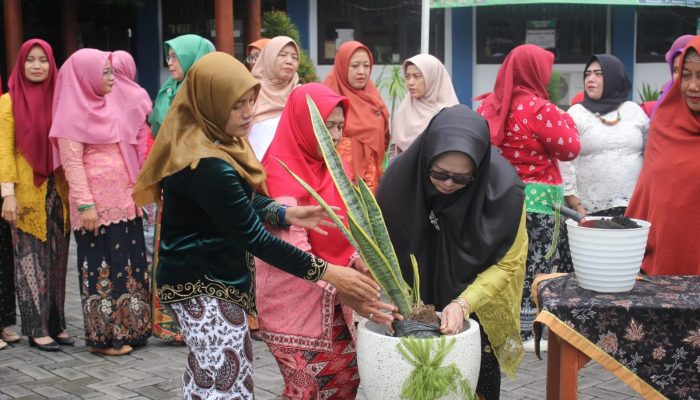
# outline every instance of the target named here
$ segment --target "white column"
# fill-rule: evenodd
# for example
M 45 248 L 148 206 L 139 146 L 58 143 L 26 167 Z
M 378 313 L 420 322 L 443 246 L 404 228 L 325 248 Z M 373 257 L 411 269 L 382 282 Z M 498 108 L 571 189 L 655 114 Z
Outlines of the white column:
M 421 53 L 429 53 L 429 48 L 430 14 L 430 0 L 422 0 L 421 26 Z

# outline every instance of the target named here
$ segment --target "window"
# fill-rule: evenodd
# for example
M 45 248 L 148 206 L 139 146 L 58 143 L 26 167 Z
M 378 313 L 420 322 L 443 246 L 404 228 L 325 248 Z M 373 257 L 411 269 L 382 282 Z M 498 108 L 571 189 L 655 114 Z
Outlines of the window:
M 358 1 L 342 0 L 324 0 L 318 2 L 318 64 L 332 64 L 338 46 L 348 40 L 357 40 L 368 46 L 373 54 L 375 64 L 399 64 L 404 60 L 420 52 L 421 0 L 362 0 Z M 431 12 L 430 31 L 430 53 L 441 59 L 444 59 L 444 10 L 434 8 Z
M 552 48 L 557 55 L 556 63 L 585 63 L 592 53 L 605 53 L 607 7 L 598 5 L 562 4 L 529 4 L 522 5 L 478 7 L 476 20 L 477 26 L 477 64 L 500 64 L 508 53 L 516 46 L 527 43 L 536 44 L 546 48 Z
M 665 62 L 665 54 L 677 37 L 687 34 L 696 34 L 698 22 L 700 18 L 700 9 L 684 7 L 639 7 L 637 17 L 637 62 Z

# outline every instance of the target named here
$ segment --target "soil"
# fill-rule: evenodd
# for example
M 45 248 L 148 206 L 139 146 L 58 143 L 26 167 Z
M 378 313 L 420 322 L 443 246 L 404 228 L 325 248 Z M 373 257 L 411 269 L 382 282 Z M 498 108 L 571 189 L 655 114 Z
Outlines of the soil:
M 435 323 L 440 324 L 440 320 L 437 315 L 435 309 L 433 305 L 422 305 L 414 308 L 410 314 L 407 319 L 411 320 L 415 320 L 424 323 L 429 324 L 433 324 Z
M 631 219 L 627 217 L 616 217 L 609 218 L 604 218 L 593 220 L 584 220 L 581 224 L 581 226 L 591 227 L 601 229 L 629 229 L 640 228 L 641 226 Z

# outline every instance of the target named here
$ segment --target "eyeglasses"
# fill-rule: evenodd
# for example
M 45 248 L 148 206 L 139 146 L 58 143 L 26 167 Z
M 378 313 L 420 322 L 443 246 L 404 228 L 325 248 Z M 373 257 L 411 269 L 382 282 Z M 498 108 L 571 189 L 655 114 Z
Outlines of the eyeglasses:
M 246 58 L 246 62 L 249 64 L 251 64 L 256 63 L 259 57 L 259 53 L 257 53 L 256 54 L 248 55 Z
M 165 59 L 166 61 L 166 63 L 177 62 L 178 60 L 177 55 L 173 54 L 168 54 Z
M 438 171 L 431 169 L 429 172 L 430 177 L 436 180 L 441 181 L 446 181 L 450 179 L 456 184 L 466 186 L 474 182 L 477 179 L 472 175 L 467 176 L 463 175 L 453 175 L 442 171 Z

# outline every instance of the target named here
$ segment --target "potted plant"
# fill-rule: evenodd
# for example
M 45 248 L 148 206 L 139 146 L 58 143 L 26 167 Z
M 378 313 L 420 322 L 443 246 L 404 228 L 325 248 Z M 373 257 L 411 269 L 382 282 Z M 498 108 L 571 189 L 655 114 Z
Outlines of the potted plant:
M 383 327 L 364 320 L 358 325 L 358 338 L 357 353 L 360 376 L 365 393 L 372 399 L 399 398 L 415 399 L 452 398 L 471 398 L 478 376 L 481 352 L 481 345 L 478 324 L 470 319 L 466 329 L 454 336 L 431 338 L 395 337 L 388 335 Z M 415 278 L 413 289 L 405 282 L 380 209 L 372 193 L 362 180 L 355 186 L 347 176 L 322 118 L 311 98 L 306 96 L 315 133 L 327 166 L 347 208 L 347 227 L 324 200 L 300 178 L 282 163 L 285 168 L 311 195 L 325 210 L 347 239 L 360 254 L 377 282 L 406 319 L 437 318 L 433 308 L 422 304 L 419 294 L 419 281 L 415 259 L 412 258 Z M 387 383 L 402 382 L 396 386 Z

